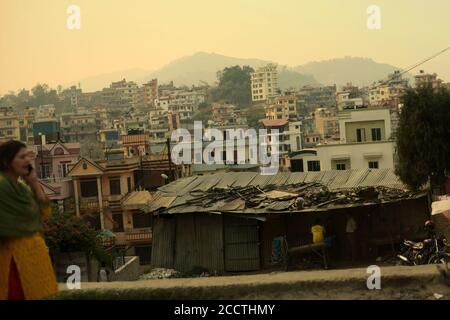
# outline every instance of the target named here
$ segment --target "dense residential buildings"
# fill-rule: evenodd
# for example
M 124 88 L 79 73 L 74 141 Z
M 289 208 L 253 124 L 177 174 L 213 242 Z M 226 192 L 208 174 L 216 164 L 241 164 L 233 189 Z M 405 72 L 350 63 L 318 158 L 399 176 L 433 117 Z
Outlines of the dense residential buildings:
M 252 100 L 254 102 L 267 100 L 269 98 L 279 95 L 280 87 L 279 89 L 277 66 L 274 64 L 269 64 L 265 66 L 258 68 L 255 72 L 251 74 L 251 80 Z
M 105 108 L 96 107 L 89 111 L 83 108 L 79 108 L 76 112 L 66 113 L 61 114 L 60 116 L 61 136 L 63 140 L 67 142 L 90 141 L 96 141 L 98 132 L 99 130 L 107 128 L 109 124 L 107 112 Z
M 439 88 L 443 83 L 442 79 L 438 79 L 438 78 L 436 73 L 431 74 L 427 73 L 426 74 L 424 70 L 420 70 L 418 74 L 414 76 L 415 86 L 415 88 L 419 88 L 427 86 L 431 86 L 434 89 Z
M 226 103 L 212 103 L 212 116 L 211 121 L 216 125 L 247 125 L 246 113 L 236 108 L 236 106 L 232 104 Z
M 266 119 L 274 120 L 277 119 L 285 119 L 296 120 L 300 118 L 297 111 L 297 98 L 293 95 L 282 95 L 284 96 L 279 96 L 268 100 L 265 109 L 265 113 Z
M 331 108 L 336 106 L 336 85 L 331 86 L 305 86 L 303 87 L 295 93 L 299 102 L 300 107 L 307 112 L 311 111 L 319 107 L 327 108 Z
M 408 80 L 403 78 L 399 70 L 394 72 L 394 73 L 389 75 L 387 80 L 381 81 L 375 84 L 370 90 L 370 97 L 369 106 L 386 106 L 397 107 L 400 103 L 401 96 L 405 93 L 408 88 Z

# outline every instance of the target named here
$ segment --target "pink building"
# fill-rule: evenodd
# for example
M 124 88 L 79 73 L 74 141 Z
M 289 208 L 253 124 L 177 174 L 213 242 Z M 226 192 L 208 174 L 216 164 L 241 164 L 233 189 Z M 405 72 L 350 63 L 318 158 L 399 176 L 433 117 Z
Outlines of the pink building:
M 41 180 L 44 190 L 50 199 L 59 203 L 60 206 L 64 206 L 62 202 L 73 195 L 71 178 L 66 175 L 73 165 L 77 163 L 80 157 L 80 143 L 69 143 L 57 142 L 57 143 L 38 145 L 29 145 L 28 148 L 34 159 L 34 166 Z

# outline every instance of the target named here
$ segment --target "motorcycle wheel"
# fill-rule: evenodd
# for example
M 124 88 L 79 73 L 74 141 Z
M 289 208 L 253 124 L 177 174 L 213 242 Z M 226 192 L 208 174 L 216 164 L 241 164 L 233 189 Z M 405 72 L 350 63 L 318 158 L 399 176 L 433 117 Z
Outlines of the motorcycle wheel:
M 428 260 L 428 264 L 435 264 L 446 263 L 445 259 L 441 257 L 438 255 L 432 255 Z

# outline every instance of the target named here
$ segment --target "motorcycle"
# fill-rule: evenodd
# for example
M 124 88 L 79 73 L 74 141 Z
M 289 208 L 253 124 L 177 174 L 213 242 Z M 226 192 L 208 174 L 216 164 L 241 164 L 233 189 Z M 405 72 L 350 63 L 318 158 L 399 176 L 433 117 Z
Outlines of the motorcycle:
M 402 264 L 409 265 L 413 265 L 434 264 L 449 261 L 448 250 L 447 251 L 448 245 L 446 239 L 442 237 L 438 238 L 433 235 L 431 239 L 426 239 L 421 242 L 416 242 L 408 240 L 404 240 L 402 249 L 400 254 L 396 255 Z

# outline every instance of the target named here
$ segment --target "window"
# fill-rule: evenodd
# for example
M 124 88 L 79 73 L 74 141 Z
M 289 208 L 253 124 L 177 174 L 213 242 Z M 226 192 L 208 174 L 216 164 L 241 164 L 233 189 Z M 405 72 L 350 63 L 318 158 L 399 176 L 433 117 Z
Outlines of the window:
M 113 221 L 113 232 L 124 232 L 123 214 L 121 213 L 114 213 L 113 211 L 112 215 Z
M 80 181 L 80 185 L 81 195 L 83 197 L 96 197 L 98 194 L 97 185 L 97 181 L 95 180 L 92 180 L 88 181 Z
M 336 166 L 336 170 L 346 170 L 346 164 L 344 163 L 337 163 Z
M 379 162 L 377 161 L 369 161 L 368 164 L 370 169 L 378 169 L 379 167 Z
M 60 163 L 58 166 L 58 170 L 60 178 L 61 177 L 66 177 L 69 170 L 68 165 L 70 163 Z
M 12 135 L 13 133 L 13 131 L 11 130 L 7 130 L 7 135 Z
M 361 142 L 365 141 L 365 129 L 363 128 L 361 129 L 357 129 L 356 132 L 357 138 L 357 142 Z
M 7 121 L 7 125 L 11 125 L 12 123 L 12 121 Z
M 151 216 L 152 215 L 141 212 L 133 212 L 132 216 L 133 220 L 133 228 L 147 228 L 151 227 Z
M 120 195 L 121 193 L 120 182 L 120 178 L 116 177 L 115 178 L 111 178 L 109 179 L 110 189 L 110 194 L 113 195 Z
M 301 159 L 297 159 L 295 160 L 291 160 L 291 172 L 304 172 L 303 164 L 303 160 Z
M 372 137 L 372 141 L 380 141 L 381 139 L 381 129 L 379 128 L 373 128 L 371 129 Z
M 307 161 L 308 172 L 309 171 L 320 171 L 320 161 L 315 160 L 313 161 Z
M 128 192 L 131 192 L 131 188 L 132 190 L 131 185 L 131 177 L 127 177 L 127 184 Z

